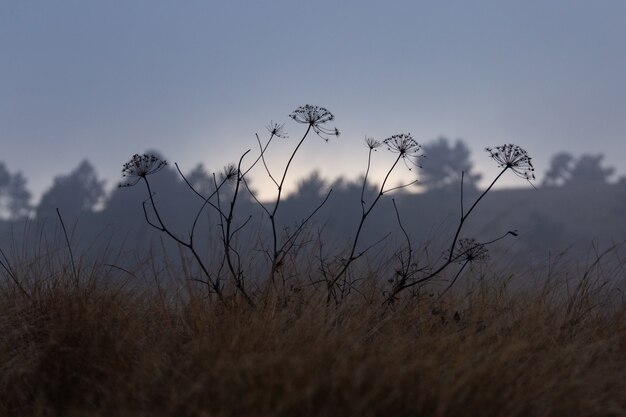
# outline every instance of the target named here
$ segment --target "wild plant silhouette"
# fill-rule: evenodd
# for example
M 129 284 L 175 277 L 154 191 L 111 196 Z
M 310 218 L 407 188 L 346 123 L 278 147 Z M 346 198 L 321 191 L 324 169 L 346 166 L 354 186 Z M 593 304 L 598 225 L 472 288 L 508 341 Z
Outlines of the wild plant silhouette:
M 285 165 L 277 171 L 266 163 L 266 155 L 274 138 L 287 139 L 283 124 L 271 122 L 266 128 L 270 136 L 264 143 L 257 134 L 258 152 L 250 164 L 245 162 L 252 150 L 245 151 L 237 164 L 228 165 L 220 179 L 213 175 L 213 192 L 207 195 L 201 193 L 176 165 L 177 170 L 192 192 L 202 199 L 203 203 L 191 221 L 189 237 L 182 237 L 169 227 L 161 214 L 148 178 L 163 168 L 167 163 L 154 155 L 135 155 L 123 166 L 124 187 L 144 182 L 148 196 L 142 206 L 145 220 L 150 226 L 166 235 L 191 253 L 204 274 L 204 282 L 211 293 L 223 300 L 229 286 L 251 306 L 256 305 L 254 293 L 265 294 L 270 289 L 287 297 L 285 262 L 288 258 L 296 258 L 302 248 L 301 239 L 309 222 L 331 197 L 331 188 L 318 205 L 302 215 L 302 221 L 293 227 L 278 231 L 277 220 L 289 171 L 300 148 L 312 131 L 325 141 L 339 136 L 339 129 L 327 125 L 336 118 L 328 109 L 319 106 L 305 105 L 298 108 L 289 115 L 292 120 L 305 126 L 305 130 L 293 149 Z M 351 266 L 387 237 L 363 245 L 361 237 L 368 218 L 384 196 L 416 184 L 418 179 L 395 186 L 388 185 L 391 175 L 403 166 L 409 171 L 421 168 L 422 146 L 409 134 L 400 132 L 382 140 L 366 138 L 365 143 L 368 150 L 360 197 L 361 213 L 348 249 L 319 258 L 319 267 L 323 278 L 311 285 L 325 284 L 328 302 L 340 303 L 350 292 L 358 291 L 358 278 L 350 273 Z M 409 267 L 417 264 L 408 235 L 402 226 L 401 217 L 396 207 L 396 216 L 407 240 L 408 258 L 402 258 L 399 277 L 387 291 L 386 303 L 392 304 L 405 290 L 430 282 L 459 260 L 464 260 L 449 286 L 455 282 L 468 263 L 486 259 L 487 246 L 509 236 L 517 236 L 517 232 L 509 231 L 503 235 L 481 242 L 473 238 L 460 238 L 466 221 L 500 178 L 508 171 L 529 182 L 535 179 L 532 162 L 526 151 L 512 143 L 485 149 L 502 170 L 468 208 L 464 210 L 464 171 L 460 175 L 460 220 L 449 245 L 448 254 L 439 265 L 426 265 L 419 268 Z M 259 271 L 245 272 L 241 258 L 254 258 L 253 253 L 241 253 L 237 245 L 237 235 L 247 226 L 252 216 L 237 218 L 237 204 L 245 191 L 263 211 L 269 224 L 271 239 L 269 244 L 262 242 L 252 250 L 265 254 L 269 271 L 266 279 L 259 278 Z M 205 209 L 214 209 L 219 218 L 219 232 L 217 238 L 222 241 L 223 252 L 219 260 L 205 258 L 199 251 L 194 240 L 199 218 Z M 366 199 L 366 186 L 371 179 L 372 155 L 379 148 L 384 148 L 395 156 L 371 199 Z M 260 164 L 263 171 L 276 187 L 275 199 L 269 204 L 261 201 L 249 185 L 249 173 Z M 229 198 L 224 200 L 223 191 L 229 185 L 234 187 Z M 229 271 L 229 281 L 224 278 L 224 270 Z M 280 275 L 282 279 L 279 284 L 276 278 Z

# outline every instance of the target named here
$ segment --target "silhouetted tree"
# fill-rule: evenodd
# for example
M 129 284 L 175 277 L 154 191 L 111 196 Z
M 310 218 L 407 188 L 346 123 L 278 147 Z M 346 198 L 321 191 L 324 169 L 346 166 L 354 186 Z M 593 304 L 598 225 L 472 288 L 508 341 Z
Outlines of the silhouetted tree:
M 451 185 L 459 185 L 462 173 L 464 171 L 464 183 L 470 187 L 475 186 L 476 182 L 481 179 L 481 175 L 472 172 L 472 164 L 469 159 L 470 153 L 469 149 L 463 141 L 457 140 L 454 145 L 450 144 L 447 138 L 442 137 L 432 142 L 428 143 L 423 146 L 423 150 L 425 157 L 421 171 L 420 184 L 430 190 L 442 188 Z
M 600 154 L 595 155 L 582 155 L 576 162 L 570 172 L 570 178 L 568 182 L 574 184 L 590 183 L 595 184 L 607 183 L 609 179 L 613 174 L 615 170 L 611 167 L 605 168 L 601 166 L 604 155 Z
M 551 160 L 550 167 L 546 173 L 542 183 L 543 186 L 557 186 L 562 185 L 570 179 L 572 162 L 574 161 L 574 157 L 570 154 L 566 152 L 562 152 L 553 156 Z
M 93 210 L 96 205 L 104 196 L 104 181 L 99 180 L 91 163 L 85 160 L 79 164 L 79 166 L 68 175 L 56 177 L 51 188 L 45 192 L 37 209 L 37 217 L 42 218 L 54 215 L 56 209 L 58 208 L 64 216 L 70 217 L 75 216 L 82 212 Z
M 28 215 L 31 208 L 30 203 L 31 195 L 26 186 L 26 180 L 20 172 L 13 174 L 9 172 L 4 163 L 0 162 L 0 215 L 4 215 L 9 219 L 14 220 Z
M 297 192 L 294 198 L 299 198 L 305 200 L 310 200 L 312 203 L 328 192 L 327 187 L 326 181 L 320 175 L 319 171 L 313 171 L 308 178 L 301 180 L 298 184 Z
M 552 159 L 549 170 L 546 173 L 542 185 L 547 186 L 594 184 L 606 184 L 614 172 L 614 168 L 608 167 L 609 168 L 602 167 L 602 162 L 604 155 L 600 154 L 594 155 L 584 154 L 578 158 L 574 158 L 571 154 L 564 152 L 556 154 Z
M 196 191 L 206 196 L 208 196 L 215 188 L 214 186 L 212 174 L 206 170 L 203 164 L 199 163 L 187 174 L 185 174 L 186 178 Z

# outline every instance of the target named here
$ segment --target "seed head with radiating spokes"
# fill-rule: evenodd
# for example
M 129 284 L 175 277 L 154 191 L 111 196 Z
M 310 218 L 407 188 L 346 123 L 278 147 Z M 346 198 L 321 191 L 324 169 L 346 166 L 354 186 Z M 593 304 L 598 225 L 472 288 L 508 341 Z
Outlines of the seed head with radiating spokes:
M 288 134 L 284 130 L 284 124 L 281 124 L 271 121 L 269 125 L 266 126 L 266 128 L 271 135 L 274 136 L 284 139 L 288 138 Z
M 485 149 L 493 160 L 497 162 L 499 167 L 504 168 L 508 168 L 518 176 L 529 181 L 535 179 L 533 166 L 530 158 L 525 150 L 516 145 L 510 144 L 506 144 L 501 146 L 497 146 L 493 148 L 489 147 Z
M 233 181 L 237 178 L 238 174 L 238 169 L 236 165 L 232 163 L 229 163 L 229 164 L 225 166 L 222 173 L 221 174 L 221 179 L 225 181 Z
M 372 150 L 375 150 L 382 145 L 382 142 L 381 142 L 377 140 L 372 137 L 366 137 L 365 139 L 365 143 L 368 148 Z
M 402 158 L 406 161 L 408 159 L 415 167 L 420 167 L 419 159 L 424 155 L 420 154 L 421 146 L 418 142 L 413 139 L 411 135 L 402 133 L 394 135 L 384 140 L 383 142 L 392 153 L 399 153 Z M 410 170 L 411 168 L 406 165 Z
M 489 258 L 488 250 L 484 244 L 479 243 L 476 239 L 470 238 L 459 239 L 457 246 L 457 249 L 453 258 L 462 263 L 468 262 L 485 263 Z
M 131 160 L 123 165 L 122 174 L 126 182 L 122 182 L 118 185 L 121 187 L 126 187 L 133 186 L 139 182 L 143 178 L 157 172 L 167 165 L 166 161 L 161 159 L 154 155 L 150 154 L 134 154 Z
M 340 132 L 337 128 L 329 128 L 321 125 L 334 120 L 334 115 L 324 107 L 316 106 L 307 104 L 307 105 L 299 107 L 288 116 L 297 122 L 310 125 L 314 132 L 323 139 L 328 141 L 328 136 L 339 136 Z

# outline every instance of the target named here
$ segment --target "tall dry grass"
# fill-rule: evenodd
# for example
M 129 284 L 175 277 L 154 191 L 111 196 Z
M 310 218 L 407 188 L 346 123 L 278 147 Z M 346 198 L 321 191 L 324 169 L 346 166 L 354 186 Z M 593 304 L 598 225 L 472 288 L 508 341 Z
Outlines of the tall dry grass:
M 626 309 L 622 303 L 604 300 L 608 293 L 588 291 L 563 298 L 556 287 L 514 292 L 485 278 L 469 289 L 448 293 L 441 301 L 426 294 L 383 307 L 384 296 L 373 287 L 371 293 L 350 298 L 339 306 L 326 303 L 326 291 L 310 288 L 293 293 L 286 299 L 267 293 L 254 309 L 242 300 L 232 299 L 222 303 L 204 297 L 205 291 L 149 289 L 130 280 L 124 283 L 109 279 L 107 271 L 93 270 L 77 282 L 70 268 L 37 269 L 35 262 L 19 274 L 28 295 L 22 293 L 10 279 L 2 283 L 0 295 L 0 414 L 7 416 L 511 416 L 626 416 Z

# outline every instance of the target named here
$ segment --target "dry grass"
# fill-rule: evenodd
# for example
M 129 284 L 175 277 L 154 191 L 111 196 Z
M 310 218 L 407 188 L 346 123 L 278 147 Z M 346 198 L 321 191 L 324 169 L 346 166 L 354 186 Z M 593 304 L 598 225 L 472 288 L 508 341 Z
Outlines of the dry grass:
M 285 305 L 269 295 L 255 310 L 235 300 L 224 306 L 192 292 L 181 296 L 102 284 L 96 275 L 77 287 L 71 279 L 34 277 L 28 287 L 31 297 L 22 296 L 11 284 L 5 283 L 0 296 L 0 414 L 8 416 L 455 416 L 611 416 L 626 415 L 626 309 L 622 306 L 602 307 L 589 297 L 577 299 L 572 305 L 547 293 L 515 294 L 481 285 L 462 296 L 451 294 L 440 302 L 429 296 L 399 303 L 392 309 L 381 309 L 382 298 L 365 299 L 356 296 L 339 307 L 326 305 L 324 293 L 299 292 Z

